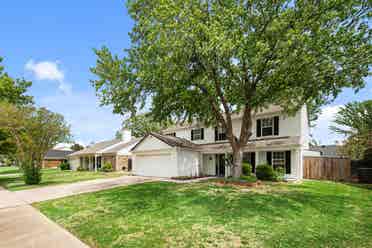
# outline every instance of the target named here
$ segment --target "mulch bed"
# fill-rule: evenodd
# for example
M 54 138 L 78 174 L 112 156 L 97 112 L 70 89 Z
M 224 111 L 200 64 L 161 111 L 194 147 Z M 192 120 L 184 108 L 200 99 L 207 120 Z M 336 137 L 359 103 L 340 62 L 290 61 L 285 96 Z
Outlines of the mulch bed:
M 206 178 L 206 176 L 182 176 L 180 177 L 171 177 L 172 180 L 176 180 L 183 181 L 197 179 L 202 178 Z
M 215 181 L 217 184 L 226 186 L 227 185 L 239 186 L 248 187 L 256 187 L 260 185 L 261 185 L 261 181 L 259 180 L 255 182 L 251 182 L 237 181 L 230 181 L 222 180 L 223 179 Z

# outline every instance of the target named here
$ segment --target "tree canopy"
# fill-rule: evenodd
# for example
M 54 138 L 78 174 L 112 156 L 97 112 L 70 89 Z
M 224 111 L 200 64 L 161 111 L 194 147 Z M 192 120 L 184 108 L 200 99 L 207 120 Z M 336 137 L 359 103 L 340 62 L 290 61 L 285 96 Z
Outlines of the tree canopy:
M 365 85 L 364 78 L 369 75 L 369 66 L 371 62 L 371 31 L 368 25 L 368 16 L 371 12 L 371 2 L 367 0 L 297 1 L 262 1 L 258 0 L 236 1 L 221 1 L 171 0 L 167 1 L 127 0 L 128 11 L 135 23 L 131 34 L 131 47 L 125 50 L 124 56 L 113 55 L 107 47 L 95 51 L 98 58 L 96 66 L 91 71 L 99 77 L 92 82 L 103 104 L 112 104 L 116 113 L 133 114 L 148 105 L 152 117 L 157 121 L 164 121 L 176 119 L 189 121 L 198 120 L 207 125 L 219 125 L 225 128 L 227 136 L 233 150 L 234 176 L 239 176 L 241 172 L 241 150 L 252 135 L 252 121 L 255 111 L 272 104 L 281 106 L 286 113 L 293 114 L 305 104 L 313 107 L 319 106 L 334 99 L 344 87 L 352 87 L 357 90 Z M 233 132 L 231 117 L 235 113 L 241 113 L 242 121 L 239 135 Z
M 154 121 L 151 116 L 150 116 L 146 114 L 140 114 L 131 117 L 123 121 L 123 128 L 128 129 L 129 129 L 134 137 L 140 137 L 144 136 L 150 132 L 156 132 L 166 127 L 166 125 L 160 125 L 159 122 Z
M 329 128 L 336 133 L 341 134 L 345 136 L 346 140 L 345 144 L 341 151 L 342 153 L 350 156 L 354 159 L 363 159 L 365 151 L 368 147 L 369 139 L 372 139 L 372 100 L 368 100 L 363 102 L 352 102 L 347 104 L 338 111 L 332 124 Z

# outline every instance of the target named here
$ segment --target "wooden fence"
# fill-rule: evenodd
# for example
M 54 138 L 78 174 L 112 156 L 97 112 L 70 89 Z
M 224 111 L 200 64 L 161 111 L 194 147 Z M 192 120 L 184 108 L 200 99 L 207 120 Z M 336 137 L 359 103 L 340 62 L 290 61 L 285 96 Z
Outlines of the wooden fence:
M 346 181 L 350 180 L 351 176 L 351 160 L 347 158 L 320 157 L 305 157 L 304 160 L 303 173 L 303 177 L 307 179 L 320 179 L 338 181 Z

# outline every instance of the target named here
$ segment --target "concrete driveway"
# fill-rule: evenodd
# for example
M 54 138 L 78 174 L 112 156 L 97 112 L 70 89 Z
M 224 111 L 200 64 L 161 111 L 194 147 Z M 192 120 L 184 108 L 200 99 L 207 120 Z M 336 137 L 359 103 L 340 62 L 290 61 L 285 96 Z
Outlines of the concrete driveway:
M 108 179 L 100 179 L 69 184 L 64 185 L 50 186 L 22 191 L 12 192 L 7 191 L 0 188 L 0 248 L 79 248 L 87 248 L 89 247 L 70 233 L 55 223 L 50 220 L 31 206 L 29 204 L 36 202 L 59 198 L 89 192 L 93 192 L 125 185 L 134 184 L 159 180 L 155 178 L 151 178 L 132 176 L 125 176 L 121 177 Z

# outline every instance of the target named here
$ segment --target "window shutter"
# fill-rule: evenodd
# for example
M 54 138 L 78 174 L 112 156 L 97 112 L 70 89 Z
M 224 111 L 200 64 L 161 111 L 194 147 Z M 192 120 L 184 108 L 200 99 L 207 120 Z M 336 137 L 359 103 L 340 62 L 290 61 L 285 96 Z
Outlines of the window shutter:
M 275 116 L 274 119 L 274 135 L 279 135 L 279 116 Z
M 256 124 L 257 124 L 256 127 L 256 135 L 257 137 L 261 137 L 261 120 L 259 119 L 257 119 Z
M 291 151 L 286 151 L 285 154 L 285 159 L 286 163 L 285 167 L 287 168 L 285 168 L 286 174 L 290 174 L 291 172 Z
M 204 140 L 204 128 L 201 128 L 201 139 Z
M 194 139 L 193 131 L 195 130 L 191 130 L 191 140 L 195 140 Z
M 217 141 L 218 139 L 218 127 L 215 127 L 214 130 L 214 141 Z
M 267 163 L 270 165 L 272 165 L 272 152 L 271 151 L 267 151 L 266 153 Z

